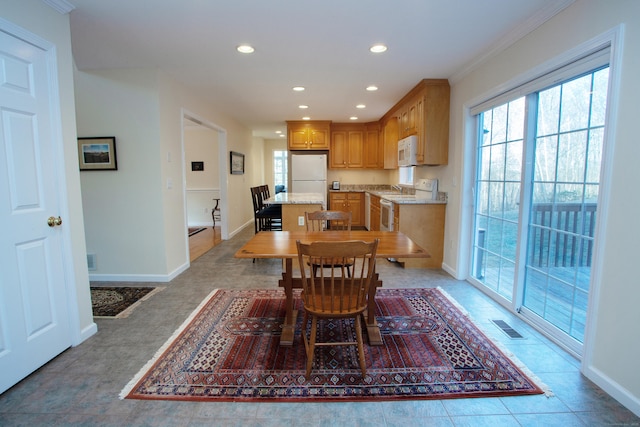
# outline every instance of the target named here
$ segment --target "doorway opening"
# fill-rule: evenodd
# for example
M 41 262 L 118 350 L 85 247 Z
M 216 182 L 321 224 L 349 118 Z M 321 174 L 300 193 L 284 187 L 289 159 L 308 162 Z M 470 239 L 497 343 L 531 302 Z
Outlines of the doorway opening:
M 226 170 L 227 136 L 226 130 L 190 112 L 183 110 L 182 123 L 182 158 L 185 220 L 184 229 L 184 235 L 187 240 L 187 258 L 192 261 L 206 252 L 219 242 L 229 238 L 228 223 L 228 186 Z M 190 228 L 205 228 L 202 232 L 193 234 L 188 232 Z

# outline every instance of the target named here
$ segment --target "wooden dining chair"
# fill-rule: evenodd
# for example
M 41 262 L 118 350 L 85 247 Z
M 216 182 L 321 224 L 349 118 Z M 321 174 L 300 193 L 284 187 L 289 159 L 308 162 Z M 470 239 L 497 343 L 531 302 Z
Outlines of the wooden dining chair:
M 307 231 L 323 231 L 328 229 L 335 230 L 350 231 L 352 224 L 352 212 L 339 211 L 335 210 L 318 210 L 320 211 L 309 212 L 305 212 L 305 218 Z
M 306 377 L 309 378 L 312 369 L 316 346 L 357 346 L 358 362 L 362 375 L 366 377 L 366 368 L 362 330 L 364 315 L 367 305 L 367 297 L 375 271 L 375 258 L 379 239 L 370 242 L 358 241 L 326 241 L 303 244 L 299 240 L 296 242 L 303 289 L 301 294 L 304 310 L 302 337 L 304 341 L 306 354 Z M 327 319 L 353 319 L 356 340 L 348 339 L 353 336 L 345 330 L 344 335 L 336 341 L 317 342 L 318 322 Z M 314 276 L 311 258 L 331 267 L 320 270 L 319 276 Z M 347 277 L 344 273 L 346 259 L 352 263 L 353 269 L 351 276 Z
M 305 212 L 305 221 L 307 231 L 323 231 L 327 230 L 338 231 L 350 231 L 352 223 L 352 212 L 339 211 L 335 210 L 319 210 L 321 211 Z M 323 264 L 312 260 L 313 264 L 313 271 L 315 276 L 318 269 L 325 266 Z M 351 273 L 351 263 L 347 262 L 345 265 L 348 277 Z

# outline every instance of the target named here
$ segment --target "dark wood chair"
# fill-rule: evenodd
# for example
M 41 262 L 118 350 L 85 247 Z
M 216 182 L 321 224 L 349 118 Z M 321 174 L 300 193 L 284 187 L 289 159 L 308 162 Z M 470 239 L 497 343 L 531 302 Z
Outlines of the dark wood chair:
M 302 281 L 302 299 L 304 310 L 302 333 L 306 354 L 306 377 L 310 378 L 316 346 L 357 346 L 358 362 L 363 378 L 366 374 L 362 329 L 363 315 L 367 307 L 367 297 L 375 271 L 375 259 L 378 243 L 377 239 L 372 242 L 352 241 L 312 242 L 306 245 L 297 240 L 298 259 Z M 345 339 L 348 334 L 335 341 L 317 342 L 318 322 L 325 319 L 353 319 L 356 337 L 355 341 Z M 319 260 L 330 270 L 321 269 L 317 278 L 312 271 L 312 260 Z M 348 278 L 344 273 L 346 260 L 353 264 L 353 274 Z
M 255 233 L 262 231 L 271 231 L 282 230 L 282 214 L 281 205 L 275 205 L 265 206 L 264 200 L 269 197 L 268 186 L 258 186 L 254 187 L 250 187 L 254 211 L 254 223 Z

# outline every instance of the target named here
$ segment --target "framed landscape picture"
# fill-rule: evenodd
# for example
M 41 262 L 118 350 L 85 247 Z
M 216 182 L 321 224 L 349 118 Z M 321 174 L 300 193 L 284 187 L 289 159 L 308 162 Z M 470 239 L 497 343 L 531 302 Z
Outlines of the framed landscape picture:
M 230 153 L 230 174 L 244 174 L 244 154 L 232 151 Z
M 78 139 L 78 151 L 80 171 L 91 170 L 117 170 L 116 144 L 115 137 L 83 137 Z

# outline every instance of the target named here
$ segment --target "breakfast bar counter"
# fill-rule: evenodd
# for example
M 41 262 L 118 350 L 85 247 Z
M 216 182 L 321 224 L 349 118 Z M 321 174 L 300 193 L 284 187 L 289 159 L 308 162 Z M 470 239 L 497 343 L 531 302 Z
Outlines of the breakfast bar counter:
M 288 193 L 282 192 L 270 197 L 263 202 L 266 204 L 277 204 L 282 205 L 282 227 L 283 231 L 306 231 L 306 226 L 304 223 L 304 216 L 305 212 L 310 212 L 327 209 L 324 196 L 320 193 Z M 302 217 L 302 222 L 299 221 Z

